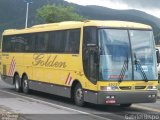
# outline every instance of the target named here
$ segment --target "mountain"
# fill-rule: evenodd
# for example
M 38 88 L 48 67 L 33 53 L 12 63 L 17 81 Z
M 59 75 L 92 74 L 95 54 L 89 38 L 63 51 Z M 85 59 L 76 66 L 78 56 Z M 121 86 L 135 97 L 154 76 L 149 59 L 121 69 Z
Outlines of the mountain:
M 33 4 L 30 4 L 29 11 L 29 26 L 36 25 L 34 24 L 39 24 L 39 21 L 37 21 L 36 16 L 36 10 L 44 5 L 49 4 L 55 3 L 56 4 L 70 5 L 74 5 L 76 9 L 76 12 L 84 16 L 88 19 L 107 20 L 122 20 L 129 21 L 138 22 L 151 25 L 153 28 L 154 33 L 155 37 L 156 44 L 160 44 L 160 19 L 157 18 L 151 15 L 141 11 L 135 10 L 116 10 L 104 7 L 96 6 L 82 6 L 66 2 L 67 1 L 61 0 L 33 0 Z M 12 28 L 16 29 L 20 28 L 24 28 L 25 21 L 26 3 L 24 3 L 24 0 L 0 0 L 0 34 L 3 30 Z
M 123 20 L 135 22 L 138 22 L 146 24 L 151 25 L 153 29 L 155 37 L 155 40 L 156 44 L 160 44 L 160 19 L 144 12 L 136 10 L 116 10 L 108 8 L 97 6 L 77 6 L 78 10 L 79 13 L 85 16 L 88 16 L 90 20 L 91 19 L 106 20 Z

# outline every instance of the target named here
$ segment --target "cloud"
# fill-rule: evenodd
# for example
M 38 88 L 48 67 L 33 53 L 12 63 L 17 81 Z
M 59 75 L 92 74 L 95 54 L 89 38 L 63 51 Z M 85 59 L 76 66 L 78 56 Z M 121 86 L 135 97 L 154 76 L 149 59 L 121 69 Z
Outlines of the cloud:
M 117 0 L 113 2 L 113 0 L 66 0 L 66 1 L 74 3 L 81 5 L 95 5 L 107 7 L 111 8 L 120 9 L 129 9 L 128 5 L 124 3 L 121 3 Z
M 95 5 L 102 6 L 115 9 L 121 9 L 119 10 L 126 9 L 135 9 L 140 10 L 153 15 L 160 18 L 160 0 L 64 0 L 66 1 L 74 3 L 81 5 Z
M 140 7 L 145 8 L 160 8 L 160 0 L 64 0 L 66 1 L 76 3 L 82 5 L 96 5 L 111 6 L 112 8 L 115 7 L 118 9 L 121 9 L 121 6 L 125 7 L 123 8 L 125 9 L 129 7 L 134 8 L 142 8 Z M 119 6 L 120 4 L 120 8 Z
M 119 1 L 119 2 L 128 4 L 130 7 L 134 7 L 138 8 L 142 7 L 143 8 L 151 8 L 155 9 L 156 8 L 160 8 L 160 0 L 111 0 L 114 1 Z

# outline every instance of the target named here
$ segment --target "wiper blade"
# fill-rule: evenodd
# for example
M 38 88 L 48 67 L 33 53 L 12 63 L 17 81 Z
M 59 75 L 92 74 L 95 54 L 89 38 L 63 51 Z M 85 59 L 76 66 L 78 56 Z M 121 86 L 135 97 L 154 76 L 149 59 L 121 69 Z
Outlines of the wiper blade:
M 134 53 L 135 60 L 136 70 L 138 70 L 138 68 L 137 68 L 138 66 L 141 72 L 141 76 L 142 75 L 144 80 L 147 82 L 148 82 L 148 81 L 145 71 L 144 73 L 144 69 L 143 69 L 141 64 L 140 61 L 137 60 L 136 53 Z
M 119 82 L 122 82 L 123 79 L 126 71 L 128 70 L 128 64 L 129 60 L 128 59 L 128 54 L 125 61 L 124 59 L 124 63 L 119 76 Z
M 142 67 L 142 66 L 140 62 L 141 61 L 137 61 L 136 59 L 135 63 L 139 68 L 143 77 L 146 82 L 148 82 L 148 80 L 143 68 Z

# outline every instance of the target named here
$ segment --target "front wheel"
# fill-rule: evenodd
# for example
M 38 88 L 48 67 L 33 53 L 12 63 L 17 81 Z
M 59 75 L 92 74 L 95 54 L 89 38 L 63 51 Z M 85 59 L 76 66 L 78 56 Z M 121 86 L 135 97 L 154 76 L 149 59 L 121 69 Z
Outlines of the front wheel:
M 74 91 L 74 101 L 77 106 L 84 106 L 85 101 L 84 103 L 84 97 L 83 90 L 80 84 L 77 84 Z
M 29 92 L 29 87 L 28 78 L 29 77 L 25 76 L 23 78 L 23 83 L 22 84 L 23 88 L 22 88 L 24 93 L 28 94 Z
M 120 107 L 126 107 L 126 108 L 131 106 L 133 104 L 120 104 Z
M 21 92 L 21 90 L 20 79 L 19 75 L 15 75 L 14 79 L 15 83 L 14 82 L 15 88 L 15 89 L 17 92 Z

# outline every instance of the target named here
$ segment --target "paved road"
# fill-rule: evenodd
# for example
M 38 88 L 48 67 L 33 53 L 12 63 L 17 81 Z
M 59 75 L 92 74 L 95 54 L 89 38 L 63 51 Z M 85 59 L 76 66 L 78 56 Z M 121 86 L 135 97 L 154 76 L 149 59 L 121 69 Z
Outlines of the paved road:
M 13 86 L 8 85 L 4 83 L 4 82 L 0 80 L 0 110 L 7 110 L 7 111 L 12 113 L 12 115 L 19 115 L 20 119 L 25 120 L 106 120 L 120 120 L 129 119 L 129 117 L 137 117 L 137 115 L 141 115 L 141 117 L 146 117 L 146 115 L 150 115 L 154 114 L 156 119 L 160 119 L 160 102 L 158 99 L 157 103 L 147 104 L 140 104 L 134 105 L 130 108 L 121 108 L 118 106 L 99 106 L 91 104 L 88 104 L 84 107 L 78 107 L 73 104 L 69 99 L 52 95 L 44 93 L 33 91 L 28 95 L 22 94 L 24 93 L 19 93 L 15 92 Z

